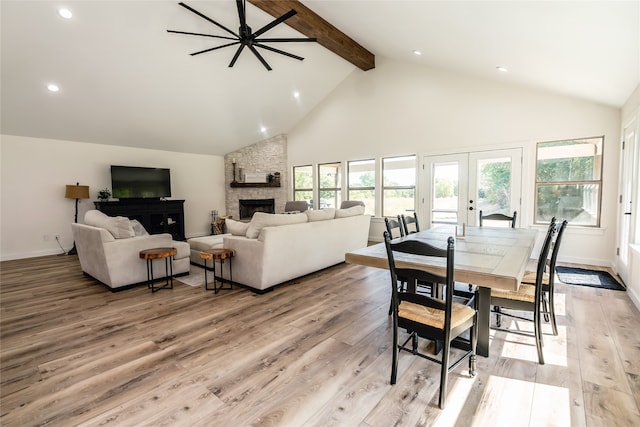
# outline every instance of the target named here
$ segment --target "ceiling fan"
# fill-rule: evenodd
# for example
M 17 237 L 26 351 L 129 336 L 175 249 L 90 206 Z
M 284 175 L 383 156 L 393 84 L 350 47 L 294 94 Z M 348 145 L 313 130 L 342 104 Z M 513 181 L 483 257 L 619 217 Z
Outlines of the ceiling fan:
M 240 24 L 238 34 L 184 3 L 180 1 L 179 5 L 190 11 L 232 35 L 233 37 L 173 30 L 167 30 L 167 32 L 172 33 L 208 37 L 226 40 L 231 40 L 232 42 L 189 54 L 193 56 L 234 45 L 239 45 L 228 67 L 233 67 L 242 51 L 246 46 L 254 54 L 267 70 L 273 70 L 256 48 L 260 48 L 293 58 L 298 60 L 302 60 L 305 58 L 262 44 L 263 43 L 296 42 L 316 42 L 317 38 L 258 38 L 263 34 L 277 25 L 298 13 L 293 9 L 254 32 L 247 24 L 246 19 L 246 0 L 236 0 Z

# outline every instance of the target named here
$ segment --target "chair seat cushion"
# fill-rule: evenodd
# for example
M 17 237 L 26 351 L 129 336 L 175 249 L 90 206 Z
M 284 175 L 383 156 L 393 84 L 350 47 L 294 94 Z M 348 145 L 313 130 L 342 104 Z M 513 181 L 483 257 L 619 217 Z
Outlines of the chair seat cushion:
M 442 310 L 424 306 L 406 301 L 404 301 L 399 304 L 398 313 L 399 317 L 424 324 L 428 325 L 435 328 L 443 329 L 445 312 Z M 452 308 L 451 327 L 455 328 L 471 318 L 475 315 L 475 310 L 465 305 L 453 303 Z
M 514 291 L 497 289 L 491 289 L 491 298 L 499 298 L 522 301 L 527 302 L 533 303 L 535 298 L 535 286 L 530 284 L 521 283 L 519 287 L 518 291 Z
M 525 273 L 521 282 L 522 283 L 530 284 L 534 285 L 536 282 L 536 272 L 534 271 L 525 271 Z M 549 283 L 549 273 L 544 272 L 543 276 L 542 283 L 546 285 L 550 284 Z

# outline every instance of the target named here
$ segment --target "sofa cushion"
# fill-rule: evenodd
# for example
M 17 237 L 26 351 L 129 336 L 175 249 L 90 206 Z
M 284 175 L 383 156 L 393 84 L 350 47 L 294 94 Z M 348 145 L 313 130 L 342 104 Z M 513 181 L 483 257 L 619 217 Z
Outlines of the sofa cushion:
M 315 210 L 309 210 L 305 211 L 309 222 L 316 221 L 320 221 L 332 219 L 335 217 L 335 208 L 325 208 L 327 209 Z
M 306 213 L 290 214 L 270 214 L 262 212 L 256 212 L 253 216 L 245 236 L 250 239 L 255 239 L 259 237 L 260 232 L 264 227 L 285 225 L 289 224 L 304 223 L 308 221 Z
M 135 236 L 143 236 L 150 235 L 139 221 L 134 219 L 135 220 L 130 220 L 130 224 L 134 232 Z
M 121 239 L 134 237 L 135 233 L 128 218 L 119 216 L 117 217 L 111 217 L 97 210 L 88 210 L 85 215 L 85 224 L 92 226 L 106 229 L 117 239 Z
M 345 209 L 337 209 L 335 213 L 335 218 L 341 218 L 359 215 L 363 215 L 365 210 L 365 206 L 355 206 Z
M 227 232 L 233 235 L 238 236 L 245 236 L 249 227 L 250 223 L 248 222 L 242 222 L 230 219 L 226 219 L 225 224 Z
M 223 240 L 225 236 L 231 235 L 227 233 L 228 234 L 212 235 L 207 236 L 192 238 L 188 239 L 187 243 L 189 244 L 191 250 L 202 251 L 215 248 L 221 248 L 223 245 Z

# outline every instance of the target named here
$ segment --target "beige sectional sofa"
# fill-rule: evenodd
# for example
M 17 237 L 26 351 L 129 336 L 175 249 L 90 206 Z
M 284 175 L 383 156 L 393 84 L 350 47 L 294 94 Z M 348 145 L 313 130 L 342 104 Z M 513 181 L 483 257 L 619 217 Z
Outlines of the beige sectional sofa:
M 85 224 L 72 224 L 72 230 L 77 249 L 82 271 L 108 286 L 112 290 L 120 290 L 147 280 L 146 261 L 139 258 L 139 252 L 144 249 L 160 247 L 174 247 L 178 250 L 173 262 L 173 275 L 179 275 L 189 272 L 189 245 L 185 242 L 173 241 L 170 234 L 149 235 L 137 221 L 122 217 L 110 217 L 97 210 L 90 210 L 85 215 Z M 164 260 L 154 260 L 154 278 L 166 277 Z
M 275 214 L 256 213 L 249 224 L 227 219 L 226 226 L 228 234 L 188 240 L 191 244 L 191 262 L 202 266 L 202 261 L 199 256 L 199 251 L 207 247 L 222 246 L 236 250 L 236 256 L 232 259 L 233 281 L 248 287 L 259 293 L 271 290 L 275 285 L 345 261 L 345 253 L 366 246 L 369 232 L 370 216 L 364 214 L 364 207 L 357 206 L 347 209 L 325 209 L 293 214 Z M 224 263 L 224 277 L 228 278 L 229 263 Z

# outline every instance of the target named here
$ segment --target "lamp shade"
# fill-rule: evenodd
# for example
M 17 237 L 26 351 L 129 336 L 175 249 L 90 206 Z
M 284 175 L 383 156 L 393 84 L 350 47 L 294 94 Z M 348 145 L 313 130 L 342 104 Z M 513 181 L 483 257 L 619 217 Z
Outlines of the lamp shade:
M 90 198 L 89 191 L 89 186 L 81 185 L 75 184 L 77 185 L 66 185 L 65 198 L 76 199 L 86 199 Z

